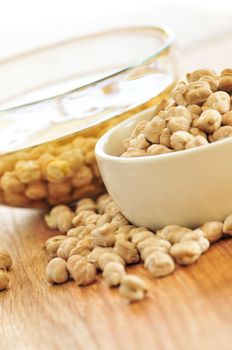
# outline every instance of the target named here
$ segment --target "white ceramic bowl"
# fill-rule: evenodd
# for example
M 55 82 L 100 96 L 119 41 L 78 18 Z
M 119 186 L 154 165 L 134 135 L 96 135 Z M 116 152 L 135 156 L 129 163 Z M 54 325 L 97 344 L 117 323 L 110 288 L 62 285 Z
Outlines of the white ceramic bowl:
M 210 220 L 223 220 L 227 214 L 232 213 L 232 137 L 212 144 L 196 148 L 163 155 L 134 158 L 122 158 L 118 157 L 123 151 L 121 140 L 128 136 L 130 132 L 140 120 L 150 120 L 156 111 L 152 109 L 139 113 L 132 118 L 118 125 L 106 133 L 98 142 L 96 146 L 96 155 L 100 171 L 108 191 L 127 219 L 137 226 L 145 226 L 152 229 L 156 229 L 169 224 L 176 224 L 191 227 L 196 227 Z

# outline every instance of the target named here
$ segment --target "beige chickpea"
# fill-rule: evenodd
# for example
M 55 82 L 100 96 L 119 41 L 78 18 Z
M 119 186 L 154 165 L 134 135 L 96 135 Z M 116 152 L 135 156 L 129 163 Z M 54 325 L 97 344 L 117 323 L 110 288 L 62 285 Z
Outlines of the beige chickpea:
M 140 259 L 137 249 L 134 244 L 128 241 L 117 239 L 115 244 L 114 251 L 117 254 L 123 258 L 127 264 L 132 264 L 137 262 L 141 260 Z
M 199 136 L 204 137 L 207 141 L 207 134 L 198 128 L 196 127 L 192 127 L 189 131 L 189 133 L 193 135 L 195 138 L 195 136 Z
M 232 126 L 232 111 L 230 111 L 222 115 L 222 125 L 224 126 L 228 125 L 226 126 Z
M 68 237 L 64 235 L 57 235 L 59 236 L 54 236 L 48 239 L 45 244 L 45 250 L 49 257 L 56 257 L 57 253 L 57 251 L 62 241 L 66 239 Z
M 138 148 L 128 148 L 127 151 L 122 154 L 121 157 L 127 158 L 134 157 L 139 157 L 144 156 L 146 155 L 146 151 Z
M 171 145 L 170 140 L 171 134 L 168 128 L 164 128 L 161 133 L 159 141 L 160 145 L 166 146 L 167 148 L 171 148 Z
M 110 214 L 106 213 L 105 213 L 101 215 L 100 215 L 96 223 L 96 228 L 103 226 L 106 223 L 111 223 L 112 219 L 112 216 Z
M 78 239 L 82 239 L 91 234 L 91 230 L 87 227 L 84 225 L 80 225 L 80 226 L 72 228 L 67 232 L 67 237 L 77 237 Z
M 191 232 L 191 229 L 184 227 L 178 226 L 172 229 L 167 232 L 166 237 L 165 239 L 171 243 L 172 244 L 174 244 L 180 242 L 181 239 L 186 233 Z
M 80 211 L 77 215 L 75 215 L 72 221 L 72 223 L 74 226 L 85 225 L 86 219 L 88 217 L 93 215 L 93 211 L 91 210 L 82 210 L 84 211 Z
M 222 118 L 221 114 L 216 110 L 211 109 L 207 109 L 209 110 L 204 111 L 197 120 L 197 127 L 201 130 L 208 133 L 212 133 L 219 128 L 221 124 Z
M 88 215 L 88 216 L 84 218 L 84 225 L 86 225 L 86 226 L 90 224 L 92 224 L 96 225 L 96 223 L 98 220 L 100 216 L 100 215 L 96 213 L 92 213 L 92 215 Z
M 221 75 L 219 81 L 219 89 L 227 92 L 230 93 L 232 92 L 232 69 L 227 69 L 229 68 L 222 70 Z
M 65 195 L 70 193 L 72 189 L 70 180 L 65 180 L 60 183 L 48 183 L 48 190 L 49 196 L 56 198 L 63 198 Z
M 3 270 L 0 270 L 0 291 L 3 291 L 7 289 L 9 285 L 9 278 L 7 272 Z
M 185 149 L 186 144 L 193 139 L 193 135 L 185 131 L 178 131 L 174 133 L 173 133 L 171 137 L 171 146 L 177 151 Z
M 169 233 L 170 232 L 176 229 L 177 228 L 181 227 L 177 225 L 168 225 L 163 228 L 156 231 L 156 237 L 158 237 L 158 238 L 166 240 Z
M 147 238 L 138 243 L 137 247 L 140 252 L 142 252 L 145 248 L 153 246 L 153 247 L 157 247 L 157 248 L 166 252 L 170 251 L 171 243 L 165 239 L 160 238 L 156 235 L 153 235 L 153 237 Z
M 125 276 L 126 275 L 124 266 L 121 264 L 117 262 L 112 261 L 106 265 L 104 269 L 103 274 L 104 279 L 108 286 L 117 286 L 121 284 Z
M 57 205 L 59 206 L 55 206 L 50 212 L 50 213 L 45 215 L 44 218 L 46 223 L 49 228 L 53 229 L 57 229 L 58 227 L 58 217 L 64 213 L 65 212 L 70 212 L 70 208 L 64 205 Z
M 154 155 L 158 155 L 162 154 L 169 153 L 172 151 L 167 147 L 162 145 L 154 144 L 155 145 L 151 145 L 147 150 L 147 155 L 151 156 Z
M 74 213 L 71 211 L 63 211 L 57 218 L 57 226 L 58 230 L 62 232 L 63 233 L 67 233 L 71 227 L 73 227 L 72 221 L 74 217 Z
M 66 239 L 61 242 L 57 251 L 57 256 L 65 260 L 67 260 L 69 257 L 71 250 L 76 247 L 77 243 L 78 243 L 78 239 L 75 237 L 67 237 Z
M 105 213 L 106 213 L 112 216 L 113 217 L 117 215 L 118 214 L 120 214 L 120 210 L 119 208 L 114 201 L 111 200 L 111 201 L 107 203 L 104 209 Z
M 16 163 L 15 170 L 16 174 L 22 183 L 27 183 L 25 184 L 31 183 L 35 181 L 39 181 L 41 178 L 41 173 L 39 165 L 36 161 L 32 160 L 28 161 L 20 161 Z
M 187 241 L 183 242 L 175 243 L 170 250 L 170 254 L 175 260 L 178 264 L 183 265 L 188 265 L 193 263 L 197 261 L 201 254 L 202 253 L 200 245 L 195 241 Z
M 119 228 L 129 224 L 129 223 L 125 217 L 122 214 L 118 213 L 120 214 L 116 214 L 113 218 L 111 222 L 111 223 L 115 228 L 116 230 L 119 229 Z
M 175 106 L 177 107 L 172 107 L 168 109 L 166 116 L 166 119 L 175 118 L 184 118 L 190 122 L 192 121 L 191 113 L 186 107 L 182 106 Z
M 9 253 L 5 250 L 0 250 L 0 269 L 4 269 L 8 270 L 11 269 L 12 265 L 12 259 Z
M 73 149 L 67 150 L 61 153 L 59 156 L 60 159 L 67 161 L 72 171 L 76 171 L 81 168 L 84 163 L 84 156 L 81 150 L 82 149 L 75 148 Z
M 197 81 L 195 82 L 191 82 L 187 87 L 185 93 L 185 97 L 188 104 L 195 104 L 199 105 L 203 104 L 212 93 L 210 86 L 207 82 L 203 81 Z
M 126 138 L 124 138 L 121 143 L 122 147 L 126 150 L 130 147 L 130 140 L 132 140 L 128 137 Z
M 93 179 L 93 174 L 91 169 L 89 166 L 83 165 L 81 168 L 74 173 L 71 181 L 73 186 L 79 188 L 79 187 L 83 187 L 90 184 Z
M 219 81 L 218 79 L 214 77 L 208 76 L 204 75 L 206 76 L 202 76 L 199 80 L 200 81 L 204 81 L 208 83 L 212 92 L 216 92 L 218 89 L 219 85 Z
M 132 234 L 132 238 L 131 239 L 132 243 L 133 243 L 137 246 L 140 242 L 148 238 L 152 238 L 154 237 L 154 233 L 148 230 L 144 230 L 146 231 L 142 231 Z
M 204 77 L 207 76 L 216 79 L 217 77 L 216 72 L 210 69 L 199 69 L 187 74 L 186 75 L 187 80 L 189 83 L 197 81 L 204 76 Z
M 109 247 L 95 247 L 87 257 L 87 261 L 93 264 L 98 269 L 100 269 L 99 263 L 99 259 L 102 255 L 106 253 L 113 252 L 113 248 Z
M 130 237 L 130 231 L 134 228 L 136 227 L 132 225 L 125 225 L 123 226 L 122 226 L 117 230 L 116 235 L 116 240 L 120 240 L 121 239 L 127 241 L 129 241 Z
M 210 221 L 212 222 L 208 222 L 202 225 L 200 228 L 204 235 L 204 237 L 208 239 L 210 243 L 212 243 L 218 240 L 222 237 L 223 233 L 223 223 L 219 221 Z
M 166 126 L 166 122 L 161 118 L 158 116 L 156 116 L 149 122 L 144 130 L 144 134 L 147 140 L 152 143 L 159 143 L 159 139 L 161 134 L 163 130 Z
M 194 120 L 198 118 L 202 112 L 202 110 L 200 106 L 195 104 L 191 104 L 193 105 L 188 105 L 187 108 L 188 110 L 191 114 L 191 119 Z
M 130 136 L 131 139 L 136 138 L 139 134 L 143 133 L 148 123 L 148 121 L 141 121 L 138 123 L 137 124 L 133 130 Z
M 223 126 L 219 128 L 213 133 L 210 141 L 212 142 L 213 141 L 218 141 L 228 137 L 231 137 L 232 135 L 232 126 Z
M 187 88 L 187 84 L 185 82 L 181 81 L 176 85 L 176 87 L 171 91 L 171 95 L 175 102 L 179 105 L 186 106 L 187 104 L 185 97 L 186 90 Z
M 191 122 L 187 119 L 184 117 L 170 117 L 168 121 L 168 127 L 170 134 L 172 134 L 177 131 L 189 131 Z
M 140 278 L 138 276 L 134 275 L 129 275 L 125 276 L 119 288 L 119 292 L 128 302 L 139 301 L 145 298 L 148 288 L 147 284 Z
M 97 203 L 96 203 L 99 214 L 100 214 L 104 213 L 105 207 L 108 203 L 112 201 L 112 200 L 109 194 L 104 194 L 100 196 L 99 196 L 97 200 Z
M 57 257 L 58 258 L 51 259 L 46 268 L 46 278 L 49 283 L 54 284 L 54 283 L 61 284 L 67 282 L 69 278 L 69 274 L 67 268 L 67 264 L 65 260 L 61 258 Z
M 53 160 L 52 160 L 47 164 L 45 172 L 45 177 L 48 181 L 56 183 L 60 183 L 66 179 L 70 177 L 71 177 L 72 173 L 71 169 L 67 161 L 59 159 L 55 159 Z
M 231 106 L 230 97 L 231 96 L 227 93 L 223 91 L 219 91 L 212 93 L 208 98 L 204 105 L 205 108 L 217 110 L 219 113 L 223 114 L 229 111 Z
M 45 183 L 41 181 L 39 181 L 28 185 L 25 191 L 25 195 L 30 199 L 34 200 L 46 198 L 48 195 L 48 191 L 47 187 Z
M 92 241 L 94 246 L 110 247 L 114 245 L 115 241 L 115 228 L 109 223 L 107 223 L 102 226 L 98 228 L 97 228 L 91 232 Z
M 223 224 L 223 233 L 227 234 L 232 235 L 232 215 L 230 215 L 226 217 Z
M 205 137 L 198 135 L 200 136 L 196 136 L 190 141 L 185 145 L 185 149 L 189 149 L 202 146 L 207 145 L 208 143 L 207 139 Z
M 19 193 L 19 194 L 24 192 L 26 187 L 25 184 L 21 183 L 21 182 L 15 173 L 16 172 L 5 172 L 1 179 L 1 187 L 3 190 L 4 191 L 8 192 Z
M 75 212 L 77 213 L 75 214 L 77 214 L 82 211 L 85 210 L 89 210 L 96 211 L 97 207 L 94 201 L 90 198 L 86 198 L 79 200 L 77 204 Z
M 146 258 L 145 262 L 145 266 L 151 274 L 155 277 L 162 277 L 172 273 L 175 269 L 175 265 L 174 261 L 170 255 L 164 252 L 160 251 L 154 251 Z
M 116 253 L 112 251 L 113 252 L 106 252 L 101 255 L 100 256 L 98 261 L 99 267 L 102 271 L 104 270 L 108 263 L 112 262 L 116 262 L 121 264 L 121 265 L 125 266 L 125 262 L 122 258 L 122 257 L 117 254 Z
M 130 140 L 129 143 L 129 147 L 127 148 L 135 148 L 139 149 L 146 150 L 147 148 L 150 144 L 146 139 L 144 134 L 142 133 L 140 133 L 137 137 Z
M 96 270 L 94 265 L 86 261 L 84 258 L 77 255 L 73 255 L 68 259 L 67 266 L 69 272 L 71 276 L 75 281 L 78 285 L 82 285 L 83 286 L 88 285 L 92 283 L 96 280 Z
M 85 257 L 91 252 L 92 248 L 92 241 L 90 237 L 86 236 L 81 240 L 79 240 L 74 248 L 72 248 L 69 254 L 69 257 L 73 255 L 79 255 Z
M 209 248 L 210 247 L 210 243 L 208 239 L 206 238 L 205 237 L 203 231 L 200 229 L 196 229 L 192 231 L 187 233 L 181 238 L 180 242 L 189 241 L 197 241 L 197 242 L 201 248 L 202 253 L 206 252 Z

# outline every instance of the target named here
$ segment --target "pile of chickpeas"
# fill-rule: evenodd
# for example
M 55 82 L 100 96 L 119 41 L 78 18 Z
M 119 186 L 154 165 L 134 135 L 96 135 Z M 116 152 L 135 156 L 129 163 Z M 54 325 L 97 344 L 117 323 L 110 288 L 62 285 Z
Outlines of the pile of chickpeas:
M 232 215 L 228 216 L 224 222 L 214 221 L 206 223 L 199 228 L 193 229 L 176 225 L 169 225 L 154 232 L 145 227 L 135 227 L 123 216 L 116 204 L 108 194 L 103 194 L 95 201 L 90 198 L 85 198 L 79 201 L 75 209 L 71 210 L 68 206 L 62 205 L 56 206 L 44 217 L 49 228 L 60 230 L 60 235 L 49 238 L 45 245 L 45 250 L 50 260 L 46 268 L 46 277 L 48 282 L 52 284 L 56 283 L 60 284 L 72 279 L 80 286 L 92 284 L 96 279 L 97 273 L 101 272 L 105 283 L 111 287 L 119 287 L 119 292 L 128 302 L 141 300 L 145 297 L 148 290 L 147 284 L 138 276 L 126 273 L 126 266 L 143 262 L 145 267 L 153 277 L 164 277 L 174 272 L 178 265 L 186 266 L 195 263 L 209 248 L 211 243 L 216 242 L 225 235 L 232 235 Z
M 232 69 L 224 69 L 218 76 L 213 70 L 207 69 L 200 69 L 186 75 L 187 82 L 181 81 L 171 92 L 172 99 L 167 101 L 163 101 L 157 109 L 156 114 L 151 121 L 140 121 L 136 126 L 129 137 L 122 141 L 125 152 L 120 156 L 125 157 L 134 157 L 158 155 L 192 148 L 206 145 L 213 142 L 232 136 L 232 96 Z

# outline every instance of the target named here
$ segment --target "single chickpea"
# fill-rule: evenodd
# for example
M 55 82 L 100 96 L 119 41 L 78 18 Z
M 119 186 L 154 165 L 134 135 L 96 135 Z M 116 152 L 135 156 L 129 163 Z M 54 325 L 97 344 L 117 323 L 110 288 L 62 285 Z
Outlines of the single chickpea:
M 57 256 L 65 260 L 67 260 L 69 258 L 71 250 L 77 246 L 78 241 L 77 237 L 67 237 L 65 240 L 61 241 L 61 242 L 57 251 Z
M 92 224 L 96 225 L 96 223 L 98 220 L 100 216 L 100 215 L 96 213 L 92 213 L 92 215 L 88 215 L 88 216 L 84 218 L 84 225 L 86 225 L 86 226 L 90 224 Z
M 192 134 L 194 136 L 199 136 L 204 137 L 207 141 L 207 134 L 201 130 L 196 127 L 192 127 L 189 131 L 191 135 Z
M 223 233 L 227 234 L 232 235 L 232 215 L 230 215 L 226 217 L 223 224 Z
M 115 241 L 115 236 L 114 231 L 115 233 L 115 228 L 109 223 L 107 223 L 102 226 L 98 228 L 97 228 L 91 232 L 92 241 L 94 246 L 110 247 L 114 245 Z
M 147 284 L 140 278 L 138 276 L 132 275 L 128 275 L 126 276 L 125 276 L 119 288 L 119 293 L 129 302 L 138 301 L 144 299 L 146 295 L 148 288 Z
M 45 177 L 48 181 L 56 183 L 60 183 L 66 179 L 70 177 L 71 177 L 72 173 L 71 169 L 67 161 L 59 159 L 55 159 L 55 160 L 50 161 L 47 165 L 45 173 Z
M 182 106 L 175 106 L 177 107 L 172 107 L 168 109 L 166 116 L 166 119 L 175 118 L 184 118 L 190 122 L 192 121 L 191 113 L 186 107 Z
M 132 234 L 132 238 L 131 239 L 132 243 L 133 243 L 137 246 L 140 242 L 148 238 L 152 238 L 154 237 L 154 233 L 150 231 L 146 230 L 147 231 L 142 231 Z
M 175 265 L 174 261 L 170 255 L 164 252 L 160 251 L 154 251 L 146 258 L 145 262 L 145 266 L 151 274 L 155 277 L 162 277 L 172 273 L 175 269 Z
M 197 127 L 201 130 L 208 133 L 212 133 L 219 128 L 221 124 L 222 118 L 221 114 L 217 111 L 212 109 L 207 109 L 209 110 L 204 111 L 197 120 Z
M 99 263 L 99 259 L 102 255 L 106 253 L 113 252 L 113 248 L 109 247 L 95 247 L 87 257 L 87 261 L 93 264 L 97 268 L 95 269 L 100 269 Z
M 41 179 L 41 173 L 39 165 L 36 161 L 32 160 L 28 160 L 30 161 L 19 161 L 16 163 L 15 170 L 16 174 L 22 183 L 28 184 L 33 182 L 38 181 Z
M 130 231 L 134 228 L 136 227 L 132 225 L 126 225 L 121 227 L 120 227 L 116 233 L 116 240 L 122 240 L 129 241 L 130 237 Z
M 11 269 L 12 265 L 12 259 L 9 253 L 5 250 L 0 250 L 0 269 L 4 269 L 8 270 Z
M 170 134 L 172 134 L 177 131 L 189 131 L 191 122 L 187 119 L 184 117 L 170 117 L 168 121 L 168 128 L 170 132 Z
M 230 93 L 232 92 L 232 69 L 224 69 L 221 73 L 219 81 L 219 89 L 227 92 Z
M 83 225 L 80 225 L 80 226 L 72 228 L 67 232 L 67 237 L 77 237 L 78 239 L 82 239 L 91 234 L 91 230 L 87 227 Z
M 141 134 L 142 133 L 143 133 L 148 123 L 148 121 L 140 121 L 135 127 L 130 136 L 131 139 L 135 138 Z
M 202 230 L 200 229 L 196 229 L 192 231 L 187 233 L 181 238 L 180 242 L 189 241 L 197 241 L 201 249 L 202 253 L 206 252 L 209 248 L 210 247 L 210 243 L 208 239 L 204 237 L 204 234 Z
M 69 272 L 72 277 L 78 285 L 83 285 L 83 286 L 91 284 L 96 280 L 96 270 L 94 265 L 86 261 L 84 258 L 77 255 L 73 255 L 68 259 L 67 266 Z
M 104 213 L 105 209 L 105 207 L 108 203 L 112 201 L 111 196 L 110 198 L 109 194 L 104 194 L 100 196 L 99 196 L 97 200 L 97 207 L 99 214 L 100 214 Z
M 208 83 L 212 92 L 216 92 L 218 89 L 219 85 L 219 81 L 218 79 L 214 77 L 215 78 L 208 76 L 203 76 L 198 80 L 200 81 L 204 81 Z
M 219 128 L 213 133 L 210 141 L 212 142 L 214 141 L 218 141 L 225 138 L 230 137 L 232 136 L 232 126 L 223 126 Z
M 166 146 L 167 148 L 171 148 L 171 145 L 170 140 L 171 134 L 168 128 L 164 128 L 161 133 L 159 141 L 160 145 Z
M 120 265 L 125 266 L 125 262 L 122 257 L 117 254 L 116 253 L 112 251 L 113 252 L 106 252 L 101 255 L 100 256 L 98 261 L 99 267 L 102 271 L 104 270 L 108 263 L 112 262 L 116 262 L 122 264 Z
M 183 242 L 176 243 L 171 247 L 170 251 L 170 255 L 175 259 L 176 263 L 180 264 L 181 265 L 188 265 L 193 263 L 197 261 L 199 258 L 201 254 L 201 248 L 199 244 L 195 241 L 187 241 Z
M 67 161 L 72 171 L 74 171 L 74 172 L 81 168 L 84 163 L 84 156 L 81 150 L 82 149 L 75 148 L 73 149 L 67 150 L 64 152 L 60 154 L 59 158 L 63 160 Z
M 2 187 L 3 191 L 8 192 L 19 193 L 19 194 L 24 192 L 26 187 L 25 184 L 21 183 L 21 182 L 15 173 L 16 172 L 7 172 L 2 176 L 1 181 L 1 189 Z
M 1 270 L 0 271 L 0 291 L 3 291 L 7 289 L 9 285 L 9 278 L 7 273 L 5 272 L 7 271 Z
M 137 137 L 130 140 L 129 143 L 129 147 L 127 148 L 133 148 L 145 150 L 146 150 L 148 146 L 149 148 L 150 143 L 146 140 L 145 135 L 142 133 L 140 133 Z
M 97 207 L 94 201 L 90 198 L 86 198 L 79 200 L 77 204 L 75 212 L 77 213 L 75 214 L 77 214 L 82 211 L 85 210 L 89 210 L 96 211 Z
M 147 155 L 151 156 L 153 155 L 157 155 L 162 154 L 169 153 L 172 151 L 167 147 L 162 145 L 154 144 L 150 146 L 147 150 Z
M 125 276 L 126 275 L 124 266 L 121 264 L 117 262 L 113 262 L 113 261 L 106 265 L 103 272 L 103 276 L 108 286 L 117 286 L 121 284 Z
M 72 223 L 74 226 L 85 225 L 86 219 L 87 217 L 92 216 L 93 212 L 92 210 L 82 210 L 84 211 L 80 211 L 77 215 L 75 215 L 72 221 Z
M 69 278 L 69 276 L 67 268 L 67 264 L 65 260 L 61 258 L 57 257 L 58 258 L 51 259 L 46 268 L 46 278 L 49 283 L 54 284 L 54 283 L 61 284 L 67 282 Z
M 134 244 L 128 241 L 122 240 L 117 239 L 115 244 L 114 251 L 117 254 L 123 258 L 127 264 L 132 264 L 140 261 L 140 258 L 137 249 Z
M 102 226 L 106 223 L 111 223 L 112 219 L 112 216 L 110 214 L 106 213 L 101 215 L 100 215 L 96 223 L 96 228 L 98 228 Z
M 29 198 L 26 197 L 23 193 L 5 192 L 4 195 L 5 202 L 10 206 L 17 207 L 30 207 L 32 204 Z
M 177 151 L 185 149 L 186 144 L 193 139 L 193 135 L 185 131 L 176 131 L 178 132 L 174 132 L 171 137 L 171 146 Z
M 127 151 L 122 154 L 121 157 L 127 158 L 132 157 L 137 157 L 146 156 L 146 151 L 138 148 L 128 148 Z
M 195 148 L 196 147 L 203 146 L 208 144 L 208 142 L 206 138 L 202 136 L 195 136 L 194 139 L 193 139 L 190 141 L 185 145 L 185 149 Z
M 49 196 L 56 198 L 61 198 L 65 195 L 70 193 L 72 189 L 70 180 L 68 179 L 69 180 L 65 180 L 60 183 L 48 183 L 48 190 Z
M 166 122 L 161 118 L 158 116 L 156 116 L 149 122 L 144 130 L 144 134 L 147 140 L 152 143 L 158 143 L 159 141 L 160 136 L 163 130 L 166 126 Z
M 187 104 L 185 97 L 186 90 L 187 88 L 187 84 L 185 82 L 181 81 L 182 82 L 179 82 L 173 90 L 172 89 L 171 95 L 175 102 L 179 105 L 186 106 Z
M 193 120 L 194 120 L 198 118 L 202 112 L 202 108 L 198 105 L 194 104 L 190 105 L 188 105 L 187 108 L 191 114 L 192 121 Z
M 216 110 L 220 113 L 223 114 L 229 111 L 231 106 L 230 97 L 231 96 L 227 93 L 223 91 L 218 91 L 213 93 L 212 93 L 208 98 L 204 105 L 207 109 L 212 109 Z
M 195 104 L 200 105 L 204 103 L 212 93 L 210 86 L 207 82 L 203 81 L 197 81 L 195 82 L 191 82 L 187 87 L 185 93 L 185 97 L 188 104 Z
M 222 237 L 223 233 L 223 223 L 219 221 L 211 221 L 213 222 L 208 222 L 201 226 L 200 228 L 204 235 L 204 237 L 208 239 L 210 243 L 212 243 L 218 240 Z
M 232 111 L 230 111 L 222 115 L 222 125 L 232 126 Z
M 53 257 L 52 258 L 57 256 L 57 251 L 62 241 L 66 239 L 67 237 L 64 235 L 57 235 L 59 236 L 54 236 L 48 239 L 45 244 L 45 250 L 49 257 Z
M 47 187 L 45 183 L 41 181 L 37 181 L 39 182 L 33 182 L 33 183 L 28 185 L 25 191 L 25 195 L 30 199 L 34 200 L 46 198 L 48 196 L 48 192 Z
M 111 201 L 107 203 L 104 209 L 105 213 L 107 213 L 113 217 L 117 215 L 118 214 L 120 214 L 120 210 L 119 208 L 114 201 L 111 200 Z
M 199 69 L 187 74 L 186 75 L 187 80 L 189 83 L 197 81 L 201 78 L 207 76 L 216 79 L 217 77 L 216 72 L 210 69 Z
M 73 255 L 79 255 L 85 257 L 87 257 L 90 253 L 92 249 L 92 242 L 91 238 L 88 236 L 77 242 L 76 246 L 70 251 L 69 256 L 69 257 Z
M 89 184 L 90 184 L 93 179 L 93 174 L 91 169 L 89 166 L 83 165 L 80 169 L 73 174 L 72 180 L 72 184 L 73 186 L 78 188 L 79 187 L 83 187 Z
M 119 213 L 120 214 L 116 214 L 113 218 L 111 222 L 111 223 L 115 228 L 116 230 L 119 229 L 119 228 L 129 224 L 129 223 L 123 215 Z
M 74 217 L 74 213 L 71 211 L 63 211 L 57 218 L 57 226 L 58 230 L 62 232 L 63 233 L 67 233 L 71 227 L 73 227 L 72 221 Z

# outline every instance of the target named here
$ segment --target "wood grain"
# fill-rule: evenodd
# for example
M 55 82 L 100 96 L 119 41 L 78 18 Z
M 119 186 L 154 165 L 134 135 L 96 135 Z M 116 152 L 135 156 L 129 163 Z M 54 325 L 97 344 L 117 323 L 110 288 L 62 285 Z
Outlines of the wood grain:
M 152 279 L 142 266 L 129 268 L 128 273 L 136 273 L 146 279 L 151 287 L 147 299 L 139 303 L 128 305 L 121 299 L 116 290 L 107 288 L 99 277 L 98 283 L 92 286 L 80 288 L 73 282 L 60 286 L 49 286 L 44 279 L 44 269 L 46 262 L 46 257 L 42 249 L 44 241 L 54 233 L 46 228 L 40 213 L 32 211 L 1 208 L 0 212 L 1 222 L 0 236 L 2 246 L 10 251 L 14 259 L 14 268 L 10 274 L 11 280 L 11 285 L 8 291 L 0 293 L 1 322 L 0 333 L 0 349 L 5 350 L 44 349 L 105 349 L 109 350 L 124 349 L 162 349 L 169 350 L 176 349 L 180 350 L 193 349 L 203 350 L 220 348 L 224 350 L 231 350 L 232 338 L 231 326 L 232 320 L 232 300 L 231 296 L 232 284 L 232 240 L 224 240 L 217 243 L 194 265 L 186 268 L 180 268 L 171 276 L 161 279 Z

